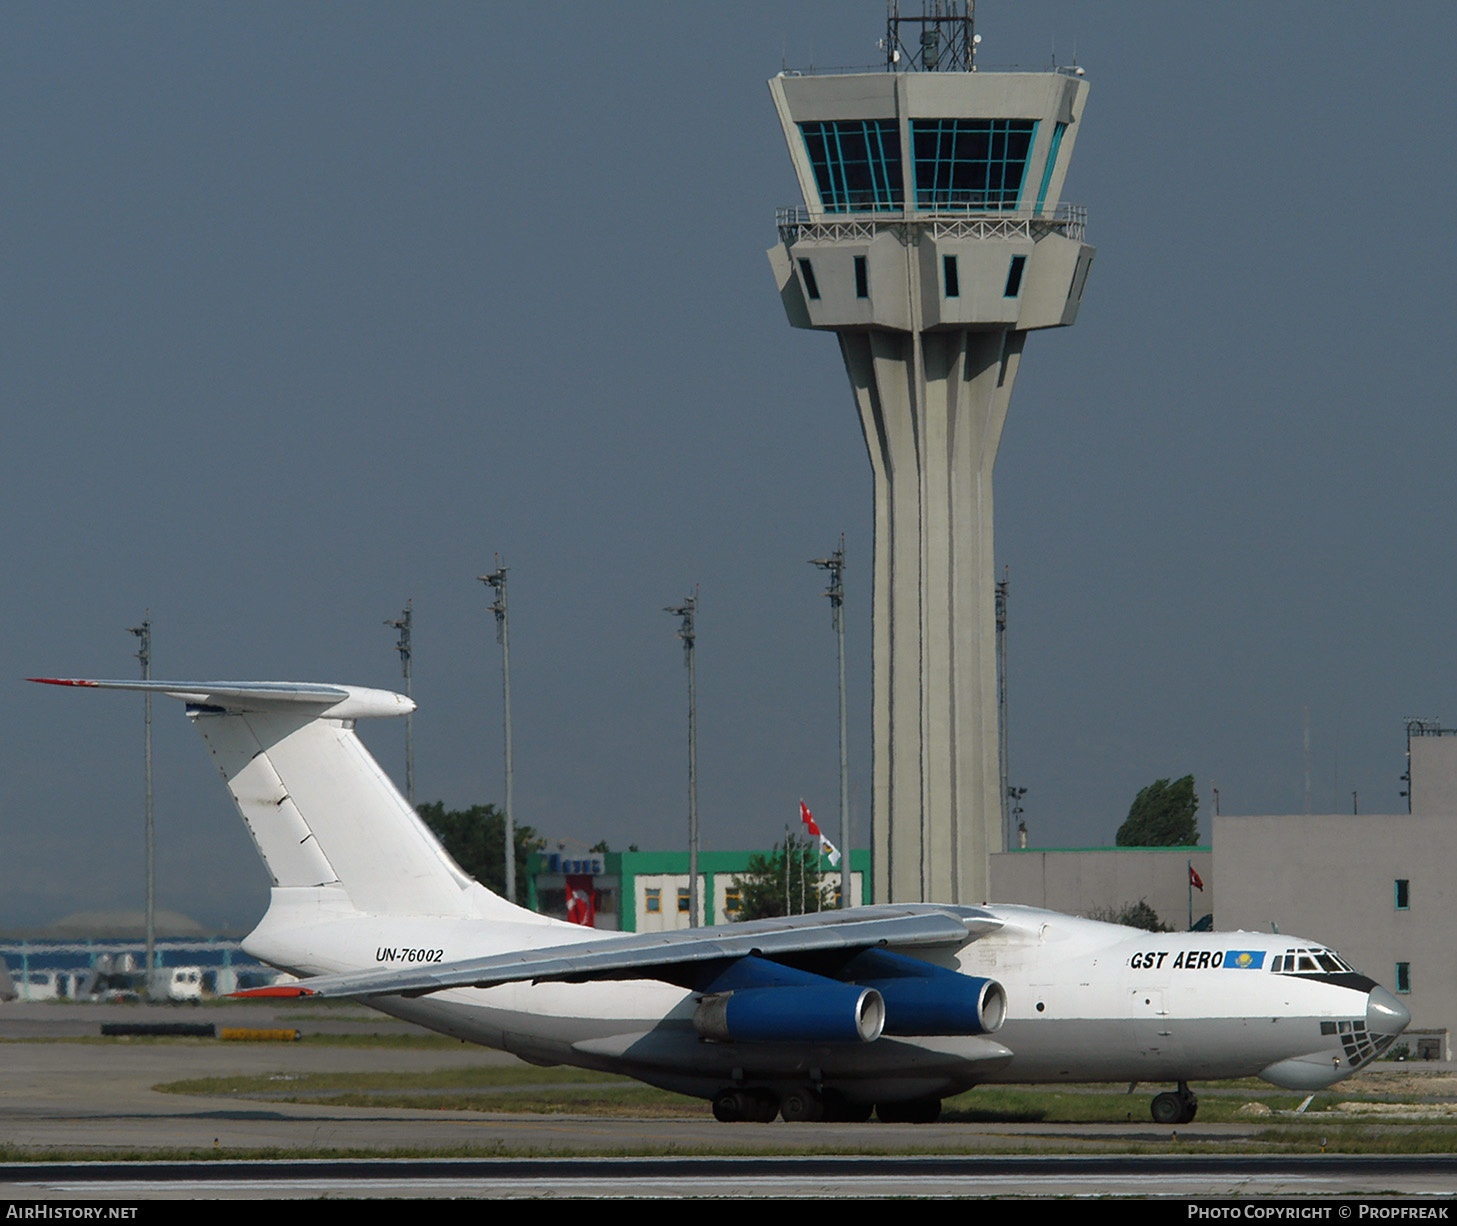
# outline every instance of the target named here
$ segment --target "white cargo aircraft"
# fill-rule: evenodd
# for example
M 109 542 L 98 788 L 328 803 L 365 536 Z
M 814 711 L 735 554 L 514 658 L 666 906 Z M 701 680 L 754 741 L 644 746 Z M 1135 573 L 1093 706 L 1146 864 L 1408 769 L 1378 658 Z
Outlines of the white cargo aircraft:
M 1284 1088 L 1311 1091 L 1333 1084 L 1382 1053 L 1409 1023 L 1409 1013 L 1390 993 L 1319 945 L 1286 936 L 1233 933 L 1157 934 L 1020 906 L 896 904 L 666 933 L 609 935 L 542 916 L 504 901 L 454 864 L 358 739 L 355 720 L 410 712 L 411 700 L 387 691 L 331 685 L 38 680 L 64 685 L 162 692 L 182 700 L 215 759 L 273 880 L 270 908 L 242 946 L 249 954 L 303 978 L 300 984 L 239 994 L 355 997 L 387 1014 L 534 1061 L 612 1071 L 710 1101 L 720 1120 L 849 1120 L 932 1121 L 944 1098 L 982 1083 L 1173 1082 L 1178 1087 L 1152 1099 L 1152 1118 L 1164 1125 L 1190 1121 L 1198 1105 L 1188 1081 L 1257 1076 Z

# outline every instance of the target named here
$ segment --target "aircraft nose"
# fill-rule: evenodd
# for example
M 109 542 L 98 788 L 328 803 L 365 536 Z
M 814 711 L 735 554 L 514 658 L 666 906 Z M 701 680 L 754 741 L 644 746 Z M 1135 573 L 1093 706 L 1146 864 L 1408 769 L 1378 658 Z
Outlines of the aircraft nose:
M 1368 1031 L 1375 1034 L 1395 1036 L 1401 1033 L 1411 1021 L 1409 1011 L 1386 989 L 1378 985 L 1371 988 L 1368 995 L 1367 1018 Z

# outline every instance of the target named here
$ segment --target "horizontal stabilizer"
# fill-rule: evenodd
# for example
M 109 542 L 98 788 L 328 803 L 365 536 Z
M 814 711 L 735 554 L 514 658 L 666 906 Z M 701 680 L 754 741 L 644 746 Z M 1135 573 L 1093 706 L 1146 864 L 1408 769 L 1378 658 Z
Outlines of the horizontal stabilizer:
M 715 928 L 608 937 L 603 940 L 502 954 L 427 967 L 318 976 L 293 985 L 243 991 L 238 996 L 281 995 L 335 997 L 426 994 L 457 987 L 488 987 L 510 982 L 667 977 L 668 968 L 755 955 L 770 958 L 792 954 L 884 946 L 956 948 L 1001 926 L 999 918 L 977 908 L 909 904 L 856 908 L 845 911 L 739 923 Z
M 228 682 L 187 682 L 30 678 L 33 682 L 74 687 L 152 692 L 179 699 L 190 705 L 212 708 L 229 713 L 244 713 L 313 708 L 317 714 L 340 719 L 401 716 L 415 711 L 415 703 L 405 696 L 389 691 L 361 687 L 310 683 L 267 682 L 240 683 Z

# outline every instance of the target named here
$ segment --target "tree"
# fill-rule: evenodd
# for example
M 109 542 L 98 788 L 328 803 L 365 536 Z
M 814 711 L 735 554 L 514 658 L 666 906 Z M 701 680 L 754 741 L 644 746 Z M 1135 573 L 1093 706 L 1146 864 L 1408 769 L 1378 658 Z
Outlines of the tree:
M 737 876 L 734 881 L 740 895 L 740 909 L 732 918 L 738 920 L 762 919 L 829 909 L 835 906 L 834 887 L 824 882 L 821 867 L 821 858 L 817 841 L 802 841 L 791 835 L 785 843 L 776 844 L 769 856 L 758 852 L 750 858 L 746 872 Z
M 505 892 L 504 815 L 493 805 L 474 805 L 464 810 L 446 810 L 440 801 L 418 805 L 418 812 L 445 849 L 462 869 L 488 888 L 501 895 Z M 517 823 L 514 829 L 517 882 L 525 882 L 529 854 L 540 846 L 541 841 L 534 828 Z
M 1125 903 L 1119 908 L 1096 908 L 1088 918 L 1141 929 L 1152 932 L 1170 932 L 1175 930 L 1171 926 L 1164 923 L 1150 905 L 1142 898 L 1136 903 Z
M 1168 779 L 1160 779 L 1141 790 L 1131 806 L 1127 818 L 1115 835 L 1115 843 L 1120 846 L 1183 846 L 1197 844 L 1198 832 L 1195 818 L 1199 805 L 1192 774 L 1171 783 Z

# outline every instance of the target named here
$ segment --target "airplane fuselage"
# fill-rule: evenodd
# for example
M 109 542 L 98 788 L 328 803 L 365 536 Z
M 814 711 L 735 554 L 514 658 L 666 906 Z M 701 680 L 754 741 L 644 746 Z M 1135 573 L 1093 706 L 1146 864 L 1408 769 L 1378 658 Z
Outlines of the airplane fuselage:
M 367 1002 L 392 1016 L 543 1064 L 566 1064 L 619 1072 L 680 1092 L 711 1098 L 728 1084 L 832 1084 L 851 1098 L 950 1095 L 980 1083 L 1183 1081 L 1259 1076 L 1290 1089 L 1313 1090 L 1332 1084 L 1372 1058 L 1405 1026 L 1405 1010 L 1383 989 L 1342 965 L 1322 967 L 1314 956 L 1330 952 L 1298 938 L 1247 933 L 1157 934 L 1020 906 L 988 906 L 1004 925 L 952 952 L 911 955 L 1000 983 L 1006 994 L 1006 1020 L 994 1034 L 883 1037 L 863 1043 L 721 1043 L 703 1039 L 693 1025 L 701 993 L 653 980 L 513 983 L 487 988 L 455 988 L 419 998 L 376 996 Z M 450 963 L 493 953 L 584 943 L 612 935 L 547 921 L 513 924 L 356 916 L 307 927 L 265 921 L 244 946 L 261 959 L 307 976 L 413 964 Z

